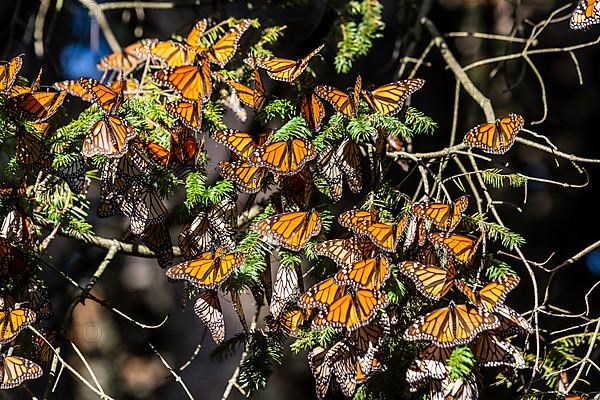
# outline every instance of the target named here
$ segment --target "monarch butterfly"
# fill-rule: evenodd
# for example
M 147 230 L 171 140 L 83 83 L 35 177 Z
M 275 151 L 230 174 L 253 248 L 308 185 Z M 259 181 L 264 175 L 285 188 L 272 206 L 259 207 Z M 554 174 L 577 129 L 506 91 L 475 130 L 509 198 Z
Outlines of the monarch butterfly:
M 37 228 L 30 217 L 25 212 L 20 206 L 15 206 L 5 217 L 0 228 L 0 235 L 14 243 L 21 243 L 33 246 L 38 242 L 37 234 L 36 230 Z
M 132 125 L 119 116 L 113 115 L 105 115 L 94 125 L 84 139 L 82 150 L 82 154 L 86 157 L 91 157 L 97 154 L 102 154 L 108 157 L 115 158 L 121 158 L 127 151 L 129 141 L 137 135 Z
M 323 311 L 327 310 L 329 305 L 337 298 L 343 295 L 346 289 L 344 285 L 338 284 L 334 278 L 328 278 L 314 285 L 305 292 L 298 300 L 298 307 L 305 309 L 310 309 L 317 308 Z
M 453 380 L 449 377 L 442 380 L 431 380 L 430 387 L 429 395 L 431 400 L 475 400 L 479 398 L 478 388 L 474 375 L 470 375 L 465 378 L 460 378 Z
M 34 354 L 34 358 L 38 361 L 45 363 L 49 363 L 52 359 L 55 354 L 50 346 L 51 345 L 54 346 L 57 340 L 58 334 L 56 330 L 48 328 L 40 328 L 39 331 L 41 335 L 44 339 L 37 335 L 33 336 Z
M 213 139 L 219 143 L 225 145 L 229 150 L 242 157 L 248 159 L 255 152 L 258 147 L 253 138 L 250 134 L 232 129 L 228 129 L 226 130 L 218 131 L 212 134 Z
M 241 160 L 233 162 L 221 161 L 219 165 L 221 175 L 224 178 L 233 182 L 239 190 L 250 194 L 259 192 L 262 189 L 264 178 L 267 172 L 267 168 L 258 167 Z
M 278 318 L 285 309 L 288 304 L 296 301 L 300 295 L 299 278 L 295 266 L 291 266 L 280 264 L 277 273 L 273 286 L 271 301 L 269 306 L 270 311 L 274 318 Z
M 505 275 L 487 284 L 475 294 L 465 283 L 460 281 L 456 282 L 456 285 L 459 290 L 468 297 L 470 301 L 478 307 L 486 311 L 493 311 L 498 304 L 502 304 L 504 301 L 508 292 L 512 291 L 519 283 L 520 279 L 517 275 L 512 275 Z
M 511 343 L 501 340 L 495 335 L 488 332 L 484 332 L 478 336 L 478 337 L 471 345 L 474 356 L 479 359 L 484 367 L 492 367 L 504 365 L 514 368 L 521 369 L 525 367 L 525 361 L 523 357 L 515 347 Z
M 0 389 L 10 389 L 18 386 L 26 380 L 30 380 L 39 378 L 43 372 L 42 368 L 37 364 L 30 360 L 17 356 L 10 356 L 3 354 L 5 355 L 0 355 Z
M 316 210 L 311 210 L 306 212 L 291 212 L 279 214 L 263 219 L 253 226 L 254 231 L 265 238 L 287 249 L 294 251 L 300 251 L 308 242 L 313 237 L 319 234 L 321 230 L 321 218 Z
M 215 343 L 218 344 L 222 343 L 225 337 L 225 322 L 220 303 L 217 290 L 205 290 L 197 299 L 194 306 L 194 310 L 196 314 L 207 327 Z
M 296 60 L 292 60 L 281 58 L 271 58 L 267 59 L 263 58 L 250 58 L 243 61 L 252 66 L 257 66 L 265 70 L 270 77 L 275 80 L 287 82 L 293 82 L 306 68 L 310 59 L 320 52 L 324 45 L 321 45 L 308 54 L 306 57 Z
M 390 269 L 389 262 L 385 256 L 378 256 L 376 257 L 358 261 L 350 266 L 345 266 L 336 274 L 334 278 L 338 283 L 353 286 L 358 289 L 363 288 L 371 290 L 379 290 L 387 280 L 390 274 Z
M 432 379 L 439 380 L 445 379 L 449 373 L 448 361 L 452 352 L 452 348 L 442 348 L 434 345 L 430 345 L 421 352 L 409 366 L 406 373 L 406 380 L 409 385 L 409 390 L 414 393 L 423 385 Z
M 357 355 L 358 363 L 360 367 L 358 372 L 365 376 L 361 379 L 364 380 L 373 373 L 384 368 L 379 362 L 376 357 L 383 351 L 383 346 L 388 342 L 390 333 L 390 319 L 384 312 L 377 323 L 373 322 L 354 331 L 352 335 L 349 339 L 354 346 Z M 357 374 L 357 381 L 359 380 Z
M 466 304 L 462 304 L 456 305 L 452 300 L 447 307 L 440 308 L 420 317 L 411 324 L 406 330 L 403 336 L 405 340 L 409 341 L 424 340 L 429 340 L 435 345 L 446 348 L 469 343 L 482 331 L 494 329 L 499 326 L 499 320 L 495 315 Z
M 238 43 L 241 37 L 251 24 L 250 20 L 245 19 L 232 28 L 215 43 L 206 49 L 201 49 L 203 55 L 204 53 L 208 60 L 213 63 L 223 67 L 232 59 L 238 47 Z
M 401 110 L 407 98 L 412 94 L 422 88 L 425 82 L 423 79 L 408 79 L 387 84 L 379 87 L 371 91 L 362 89 L 361 94 L 373 111 L 386 115 L 393 115 Z
M 23 167 L 33 167 L 38 168 L 41 170 L 46 170 L 51 167 L 52 159 L 49 150 L 45 144 L 45 133 L 39 134 L 25 131 L 17 134 L 15 154 L 16 161 Z M 46 130 L 49 128 L 49 124 Z
M 327 393 L 332 374 L 331 367 L 331 363 L 327 358 L 328 352 L 325 348 L 318 346 L 311 350 L 308 355 L 308 360 L 311 371 L 316 382 L 316 393 L 318 399 L 324 399 Z
M 202 119 L 202 101 L 196 101 L 176 100 L 176 101 L 167 103 L 165 107 L 168 114 L 175 117 L 184 125 L 188 128 L 194 130 L 200 130 Z
M 102 186 L 101 187 L 103 193 L 111 193 L 114 191 L 122 191 L 128 189 L 129 185 L 134 182 L 141 182 L 145 176 L 151 172 L 152 168 L 150 160 L 138 140 L 133 140 L 124 156 L 114 161 L 105 163 L 102 170 L 101 175 Z
M 21 56 L 16 56 L 8 62 L 4 62 L 0 63 L 0 93 L 8 94 L 12 88 L 19 72 L 22 66 L 23 61 Z
M 22 330 L 36 321 L 36 314 L 34 311 L 27 308 L 22 308 L 17 305 L 15 307 L 3 308 L 0 311 L 0 345 L 6 344 L 14 339 Z
M 328 360 L 331 364 L 332 371 L 336 381 L 342 393 L 347 397 L 352 397 L 356 388 L 356 378 L 358 365 L 357 364 L 356 354 L 346 341 L 340 341 L 334 344 L 327 354 Z
M 190 31 L 183 43 L 172 41 L 167 41 L 159 42 L 155 40 L 147 43 L 146 48 L 151 59 L 159 61 L 169 66 L 174 66 L 189 65 L 193 64 L 198 53 L 197 49 L 200 44 L 200 39 L 206 30 L 208 23 L 206 19 L 200 19 Z
M 172 264 L 173 254 L 172 243 L 167 226 L 161 223 L 149 225 L 141 234 L 140 238 L 143 244 L 145 244 L 150 250 L 154 252 L 158 262 L 161 268 L 165 268 Z
M 189 167 L 194 167 L 196 164 L 196 158 L 203 145 L 203 141 L 199 143 L 191 133 L 190 131 L 181 126 L 180 126 L 175 129 L 169 130 L 171 138 L 170 143 L 170 157 L 172 158 L 182 165 Z
M 524 120 L 522 116 L 517 114 L 512 113 L 498 119 L 492 123 L 486 123 L 478 125 L 468 131 L 463 140 L 464 143 L 471 147 L 482 148 L 485 152 L 493 154 L 503 154 L 507 152 L 514 142 L 518 133 L 524 127 Z
M 468 196 L 462 196 L 454 202 L 450 204 L 442 203 L 435 203 L 415 204 L 412 210 L 419 218 L 423 218 L 434 223 L 437 228 L 448 232 L 453 230 L 457 226 L 468 206 Z
M 303 167 L 297 174 L 280 177 L 275 175 L 275 182 L 279 181 L 279 187 L 286 201 L 297 206 L 301 209 L 308 207 L 313 191 L 313 177 L 312 173 L 308 167 Z
M 248 87 L 238 82 L 230 80 L 226 80 L 227 84 L 234 90 L 241 102 L 257 111 L 261 110 L 266 102 L 266 96 L 263 82 L 259 71 L 255 68 L 254 75 L 254 89 Z
M 162 146 L 157 143 L 145 143 L 145 147 L 151 159 L 162 167 L 167 168 L 171 161 L 171 154 L 170 150 Z
M 235 236 L 235 228 L 237 225 L 237 208 L 235 202 L 229 200 L 225 200 L 210 209 L 203 210 L 198 213 L 192 222 L 184 225 L 178 238 L 179 246 L 186 258 L 194 258 L 199 254 L 207 251 L 216 246 L 222 247 L 226 250 L 232 250 L 236 247 Z
M 322 242 L 316 243 L 312 250 L 315 255 L 327 257 L 331 259 L 340 266 L 350 266 L 359 261 L 372 257 L 376 247 L 367 239 L 363 239 L 359 237 L 354 237 L 349 239 L 335 239 Z
M 158 194 L 148 186 L 137 182 L 133 182 L 124 193 L 118 193 L 115 197 L 116 204 L 120 204 L 121 212 L 130 218 L 130 228 L 132 233 L 136 235 L 141 235 L 149 226 L 163 222 L 168 211 L 161 200 Z
M 85 163 L 83 157 L 78 157 L 73 161 L 67 164 L 62 165 L 57 167 L 55 171 L 55 175 L 65 181 L 73 193 L 80 193 L 83 191 L 85 183 Z
M 16 304 L 6 304 L 9 306 L 17 306 L 18 303 L 26 304 L 28 308 L 35 313 L 37 321 L 51 319 L 53 311 L 48 292 L 46 287 L 42 281 L 37 279 L 34 277 L 28 277 L 26 281 L 18 284 L 14 293 L 14 299 L 19 302 Z
M 85 89 L 84 88 L 80 80 L 67 80 L 63 81 L 55 82 L 53 86 L 59 90 L 64 91 L 73 96 L 78 97 L 85 101 L 91 102 L 94 100 L 92 94 Z M 132 97 L 139 86 L 139 82 L 135 79 L 127 79 L 123 81 L 114 81 L 108 88 L 114 92 L 117 93 L 122 90 L 124 95 L 124 100 Z M 93 80 L 87 79 L 92 84 Z
M 315 87 L 314 91 L 318 96 L 327 101 L 333 106 L 336 111 L 348 118 L 352 118 L 355 117 L 359 106 L 359 97 L 361 92 L 362 82 L 361 76 L 357 76 L 353 90 L 351 94 L 346 93 L 343 91 L 330 86 L 323 85 Z
M 338 217 L 338 221 L 340 225 L 346 228 L 354 230 L 357 226 L 362 225 L 367 225 L 373 223 L 377 221 L 377 210 L 373 208 L 368 211 L 356 209 L 350 210 L 343 213 Z
M 443 233 L 437 232 L 429 235 L 429 239 L 435 244 L 439 244 L 447 250 L 451 252 L 454 258 L 458 261 L 467 264 L 471 263 L 473 257 L 477 250 L 477 248 L 483 237 L 483 232 L 476 241 L 473 240 L 469 237 L 453 233 Z
M 329 185 L 329 189 L 331 196 L 334 201 L 340 201 L 343 190 L 343 174 L 347 175 L 347 181 L 350 188 L 353 193 L 358 193 L 362 188 L 362 177 L 360 169 L 361 164 L 360 153 L 360 145 L 347 138 L 337 149 L 331 147 L 320 153 L 318 157 L 318 166 L 321 173 Z
M 109 87 L 101 83 L 94 79 L 88 78 L 80 78 L 79 82 L 82 88 L 90 97 L 92 102 L 96 104 L 108 114 L 116 114 L 119 110 L 125 98 L 125 94 L 127 82 L 125 81 L 118 81 L 114 87 Z
M 199 254 L 195 259 L 177 264 L 167 269 L 166 275 L 173 280 L 185 280 L 200 288 L 215 289 L 224 281 L 228 278 L 235 268 L 242 264 L 245 258 L 244 254 L 236 252 L 230 253 L 224 253 L 223 249 L 219 247 L 213 252 L 211 251 Z
M 10 98 L 9 101 L 9 110 L 20 118 L 23 118 L 34 123 L 38 123 L 46 121 L 53 116 L 62 104 L 67 93 L 62 91 L 56 92 L 41 92 L 36 91 L 32 92 L 26 92 Z
M 296 308 L 291 307 L 283 311 L 276 320 L 281 330 L 292 337 L 296 337 L 299 330 L 304 324 L 309 317 L 309 313 L 303 310 Z
M 259 147 L 251 158 L 250 161 L 269 169 L 275 173 L 281 175 L 292 175 L 300 171 L 306 163 L 312 160 L 316 157 L 316 151 L 311 142 L 303 139 L 293 139 L 286 141 L 273 142 L 263 147 Z
M 211 96 L 212 90 L 212 81 L 209 64 L 206 58 L 199 58 L 199 66 L 193 65 L 184 65 L 173 67 L 168 67 L 158 71 L 153 75 L 156 82 L 173 90 L 186 100 L 204 102 Z
M 592 25 L 600 23 L 600 2 L 597 0 L 580 0 L 572 14 L 569 25 L 571 29 L 578 30 L 584 30 L 589 29 Z
M 401 236 L 403 233 L 407 224 L 408 220 L 405 215 L 399 222 L 394 224 L 379 222 L 366 222 L 357 224 L 350 227 L 357 234 L 366 236 L 379 248 L 387 252 L 395 252 L 396 248 Z
M 110 54 L 102 58 L 97 65 L 98 69 L 104 71 L 113 70 L 121 72 L 123 75 L 127 75 L 138 67 L 143 61 L 140 55 L 148 45 L 148 42 L 138 41 L 133 43 L 122 49 L 121 51 Z
M 300 111 L 308 126 L 311 131 L 316 132 L 320 130 L 325 113 L 325 109 L 323 103 L 319 99 L 314 93 L 308 93 L 302 96 L 300 106 Z
M 495 331 L 495 333 L 502 337 L 505 337 L 513 335 L 522 335 L 526 333 L 533 334 L 534 330 L 527 320 L 524 319 L 521 315 L 511 308 L 503 304 L 497 304 L 494 310 L 494 313 L 500 321 L 500 325 Z
M 398 264 L 398 271 L 409 278 L 414 284 L 416 288 L 423 296 L 436 301 L 440 299 L 450 290 L 454 283 L 455 275 L 455 271 L 453 267 L 446 269 L 438 267 L 434 265 L 423 264 L 415 261 L 406 261 Z

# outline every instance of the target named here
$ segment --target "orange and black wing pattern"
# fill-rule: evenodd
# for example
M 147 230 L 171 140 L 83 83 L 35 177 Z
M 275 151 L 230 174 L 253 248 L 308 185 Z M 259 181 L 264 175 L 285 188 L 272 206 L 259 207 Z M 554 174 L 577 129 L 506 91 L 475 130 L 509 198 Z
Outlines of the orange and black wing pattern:
M 464 138 L 463 142 L 472 147 L 482 148 L 485 152 L 493 154 L 504 154 L 510 149 L 515 140 L 518 133 L 524 126 L 524 120 L 522 116 L 517 114 L 512 113 L 499 119 L 493 123 L 480 124 L 468 131 Z
M 319 234 L 321 230 L 321 220 L 317 211 L 312 210 L 307 212 L 291 212 L 275 215 L 262 220 L 255 224 L 253 229 L 264 238 L 292 251 L 299 251 L 306 245 L 311 238 Z

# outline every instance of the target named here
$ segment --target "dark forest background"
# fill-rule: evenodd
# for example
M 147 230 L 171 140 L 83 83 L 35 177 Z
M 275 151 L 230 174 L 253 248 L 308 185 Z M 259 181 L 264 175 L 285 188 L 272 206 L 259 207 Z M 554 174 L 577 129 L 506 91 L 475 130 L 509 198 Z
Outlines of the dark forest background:
M 78 345 L 102 381 L 111 383 L 119 398 L 181 399 L 181 390 L 146 344 L 151 341 L 172 364 L 178 367 L 186 361 L 200 342 L 203 346 L 196 360 L 180 374 L 197 399 L 219 399 L 240 355 L 235 355 L 223 363 L 209 360 L 213 343 L 190 306 L 181 311 L 181 285 L 169 284 L 154 260 L 119 256 L 94 289 L 94 293 L 143 323 L 156 324 L 169 314 L 169 320 L 159 329 L 140 330 L 90 301 L 75 310 L 71 338 Z M 341 88 L 350 87 L 359 73 L 365 82 L 377 85 L 394 81 L 403 56 L 418 57 L 431 38 L 425 30 L 413 30 L 419 2 L 382 0 L 385 26 L 384 37 L 377 39 L 368 55 L 357 60 L 349 74 L 337 74 L 332 63 L 338 38 L 334 23 L 340 10 L 340 1 L 252 2 L 240 1 L 200 1 L 198 6 L 187 0 L 174 0 L 175 6 L 168 10 L 117 10 L 105 12 L 120 44 L 124 46 L 142 37 L 166 39 L 174 32 L 185 35 L 197 19 L 211 17 L 215 22 L 230 16 L 259 19 L 263 26 L 287 24 L 286 34 L 274 54 L 294 59 L 325 42 L 323 57 L 310 63 L 317 75 L 316 84 L 328 84 Z M 546 267 L 551 268 L 600 238 L 598 206 L 600 195 L 600 168 L 586 164 L 587 177 L 562 160 L 559 166 L 552 157 L 517 144 L 512 151 L 496 160 L 499 165 L 534 176 L 578 184 L 590 181 L 585 188 L 566 188 L 536 183 L 528 184 L 526 205 L 523 189 L 506 189 L 493 195 L 509 203 L 500 208 L 508 226 L 526 238 L 525 253 L 530 260 L 541 262 L 552 256 Z M 57 0 L 43 0 L 49 4 L 42 57 L 36 56 L 34 29 L 40 2 L 27 0 L 0 1 L 0 59 L 5 60 L 24 52 L 22 75 L 32 78 L 44 66 L 44 83 L 84 76 L 101 77 L 95 63 L 111 51 L 94 19 L 77 0 L 63 0 L 56 11 Z M 566 52 L 534 57 L 547 86 L 548 117 L 543 124 L 527 127 L 546 136 L 564 152 L 591 158 L 600 158 L 598 119 L 600 115 L 600 47 L 594 46 L 577 52 L 584 83 L 580 85 L 572 59 Z M 441 32 L 465 31 L 504 34 L 527 31 L 527 21 L 539 22 L 567 1 L 440 0 L 433 3 L 429 16 Z M 480 69 L 469 75 L 492 100 L 499 115 L 509 112 L 521 113 L 528 122 L 541 118 L 543 113 L 539 82 L 522 59 Z M 416 139 L 415 149 L 436 150 L 446 145 L 450 129 L 455 80 L 434 48 L 418 76 L 428 82 L 412 103 L 440 124 L 434 136 Z M 600 278 L 600 253 L 593 253 L 562 272 L 551 288 L 551 303 L 577 313 L 584 310 L 583 294 Z M 256 396 L 263 399 L 313 399 L 314 390 L 305 355 L 288 356 L 283 367 L 276 371 L 266 391 Z M 75 279 L 87 279 L 106 251 L 58 237 L 52 248 L 53 263 Z M 503 42 L 466 38 L 447 38 L 461 64 L 517 50 Z M 586 32 L 569 30 L 568 19 L 548 27 L 539 38 L 537 47 L 556 47 L 593 40 L 600 34 L 598 26 Z M 49 287 L 57 325 L 74 295 L 51 270 L 43 273 Z M 89 390 L 77 383 L 65 370 L 53 398 L 96 398 Z M 531 305 L 531 285 L 518 261 L 513 263 L 523 278 L 508 303 L 521 312 Z M 459 135 L 484 118 L 480 109 L 463 94 L 459 120 Z M 98 221 L 92 211 L 89 218 L 97 233 L 106 236 L 122 234 L 127 221 L 117 218 Z M 228 312 L 227 333 L 229 337 L 242 329 L 228 304 L 223 309 Z M 268 90 L 276 96 L 290 89 L 284 84 L 268 80 Z M 218 147 L 208 142 L 209 169 L 219 161 Z M 543 328 L 552 331 L 571 321 L 541 319 Z M 243 125 L 230 114 L 225 121 L 240 130 L 252 126 L 252 120 Z M 16 398 L 21 395 L 17 390 L 0 394 L 0 398 Z M 82 103 L 67 100 L 66 105 L 77 113 Z M 45 379 L 29 384 L 33 391 L 45 384 Z M 68 356 L 74 366 L 83 367 L 76 357 Z M 540 285 L 544 288 L 547 275 L 539 274 Z M 591 296 L 591 305 L 597 309 L 598 296 Z M 182 201 L 182 195 L 167 202 Z

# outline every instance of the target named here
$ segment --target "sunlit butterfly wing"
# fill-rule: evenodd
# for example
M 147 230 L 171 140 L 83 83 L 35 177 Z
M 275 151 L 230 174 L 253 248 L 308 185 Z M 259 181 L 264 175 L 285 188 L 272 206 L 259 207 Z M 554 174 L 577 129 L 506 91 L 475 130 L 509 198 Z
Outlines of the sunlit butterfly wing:
M 35 312 L 27 308 L 18 308 L 0 310 L 0 346 L 11 341 L 24 329 L 35 322 L 37 317 Z
M 316 243 L 312 250 L 315 255 L 327 257 L 331 259 L 339 266 L 349 266 L 363 259 L 363 255 L 355 242 L 361 239 L 354 238 L 349 239 L 334 239 Z
M 377 217 L 377 213 L 375 209 L 369 211 L 354 209 L 343 213 L 338 217 L 338 221 L 340 225 L 346 228 L 353 230 L 358 229 L 358 227 L 364 225 L 368 225 L 376 221 Z
M 333 87 L 324 85 L 319 86 L 315 87 L 314 92 L 320 97 L 328 102 L 333 106 L 335 110 L 343 115 L 348 118 L 352 118 L 355 114 L 354 110 L 356 109 L 352 100 L 351 96 L 343 91 Z
M 118 158 L 123 156 L 127 152 L 128 146 L 128 142 L 137 135 L 132 125 L 119 116 L 112 115 L 108 115 L 99 120 L 85 137 L 82 149 L 82 154 L 86 157 L 91 157 L 97 154 L 102 154 L 108 157 Z
M 139 82 L 135 79 L 128 79 L 121 81 L 114 81 L 110 86 L 111 89 L 116 92 L 121 91 L 123 92 L 123 96 L 124 100 L 132 98 L 135 95 L 139 88 Z
M 219 344 L 223 342 L 225 335 L 225 322 L 217 292 L 213 290 L 207 290 L 200 295 L 196 301 L 194 306 L 194 310 L 197 315 L 207 327 L 215 343 Z
M 446 231 L 452 231 L 458 224 L 464 213 L 468 207 L 468 196 L 462 196 L 453 203 L 452 204 L 440 203 L 435 203 L 415 204 L 413 207 L 413 211 L 418 217 L 427 219 L 436 225 L 437 228 Z
M 600 2 L 596 0 L 579 0 L 579 1 L 570 19 L 569 25 L 571 29 L 578 30 L 584 30 L 588 29 L 595 24 L 600 24 Z
M 23 60 L 22 60 L 21 56 L 16 56 L 8 62 L 0 64 L 0 93 L 6 94 L 9 93 L 12 88 L 17 77 L 17 75 L 21 68 Z
M 171 154 L 170 150 L 162 146 L 157 143 L 147 143 L 145 146 L 152 160 L 163 167 L 168 167 L 170 163 L 171 159 Z
M 201 43 L 200 42 L 201 38 L 204 34 L 208 25 L 208 21 L 205 19 L 201 19 L 195 24 L 186 37 L 185 42 L 188 46 L 193 47 L 199 47 Z
M 325 115 L 325 109 L 323 104 L 317 96 L 313 93 L 308 93 L 303 95 L 301 100 L 300 107 L 300 111 L 308 126 L 311 131 L 316 132 L 321 129 L 322 122 Z
M 312 210 L 307 212 L 294 212 L 284 213 L 272 216 L 260 221 L 253 226 L 254 231 L 261 235 L 266 239 L 275 242 L 283 247 L 293 251 L 300 251 L 308 242 L 313 237 L 319 234 L 321 230 L 321 220 L 317 211 Z
M 214 63 L 222 67 L 232 59 L 237 49 L 239 40 L 243 34 L 251 25 L 250 20 L 243 20 L 238 25 L 231 29 L 224 35 L 213 45 L 206 50 L 206 56 L 211 63 Z
M 16 387 L 25 381 L 39 378 L 43 372 L 42 368 L 37 364 L 30 360 L 17 356 L 9 356 L 3 355 L 1 357 L 0 376 L 1 378 L 0 389 L 8 389 Z
M 40 92 L 24 93 L 9 99 L 9 108 L 20 117 L 35 123 L 44 122 L 54 115 L 62 104 L 67 93 L 62 91 L 58 92 Z
M 92 102 L 92 95 L 88 91 L 84 89 L 80 81 L 78 80 L 67 80 L 63 81 L 57 82 L 52 86 L 61 91 L 64 91 L 69 94 L 80 98 L 85 101 Z
M 318 308 L 322 310 L 327 310 L 328 306 L 333 303 L 333 301 L 341 296 L 346 290 L 345 286 L 339 284 L 332 278 L 328 278 L 314 285 L 303 294 L 298 301 L 298 306 L 304 309 Z
M 175 117 L 187 127 L 193 130 L 200 130 L 202 119 L 202 102 L 198 101 L 194 101 L 176 100 L 176 101 L 167 103 L 165 107 L 166 110 L 170 115 Z
M 508 293 L 514 289 L 519 283 L 520 279 L 517 275 L 507 274 L 487 284 L 481 289 L 479 291 L 477 295 L 478 299 L 478 306 L 483 308 L 488 311 L 494 310 L 497 305 L 503 303 Z
M 483 237 L 483 234 L 475 241 L 469 237 L 453 233 L 436 232 L 429 235 L 430 240 L 435 244 L 438 244 L 450 252 L 457 261 L 468 264 L 471 262 L 479 244 Z
M 250 194 L 259 192 L 263 188 L 263 184 L 267 169 L 262 167 L 258 167 L 243 161 L 239 160 L 234 162 L 221 161 L 219 165 L 221 176 L 226 179 L 231 180 L 239 190 Z
M 103 71 L 114 70 L 126 75 L 136 69 L 143 61 L 138 55 L 139 53 L 139 49 L 144 47 L 145 45 L 142 41 L 138 41 L 133 43 L 122 49 L 121 51 L 110 54 L 102 58 L 97 65 L 98 69 Z
M 82 87 L 91 97 L 92 101 L 106 112 L 110 114 L 114 114 L 119 110 L 124 98 L 124 93 L 125 83 L 123 80 L 116 91 L 109 87 L 91 78 L 81 78 L 79 81 Z
M 335 280 L 341 284 L 353 286 L 358 289 L 364 288 L 372 290 L 377 290 L 381 288 L 390 276 L 390 267 L 387 258 L 382 256 L 377 256 L 379 257 L 358 261 L 350 266 L 343 267 L 335 276 Z
M 499 119 L 495 122 L 478 125 L 467 132 L 467 133 L 462 141 L 471 147 L 482 148 L 485 152 L 493 154 L 503 154 L 507 152 L 514 142 L 518 133 L 524 127 L 524 120 L 522 116 L 517 114 L 512 113 Z
M 423 264 L 415 261 L 404 261 L 398 265 L 398 271 L 409 278 L 414 283 L 415 287 L 423 296 L 436 301 L 440 299 L 450 290 L 454 283 L 455 273 L 454 269 L 446 269 L 438 267 L 434 265 Z
M 219 143 L 225 145 L 229 150 L 246 159 L 250 157 L 256 150 L 258 148 L 253 138 L 250 134 L 232 129 L 226 129 L 228 130 L 217 131 L 212 134 L 213 139 Z
M 196 50 L 181 43 L 170 41 L 162 41 L 164 42 L 159 42 L 153 45 L 149 52 L 150 57 L 152 60 L 156 60 L 169 67 L 191 66 L 196 60 L 198 54 Z
M 427 340 L 440 347 L 452 347 L 470 342 L 480 333 L 486 330 L 496 329 L 499 325 L 499 320 L 494 315 L 478 309 L 476 307 L 464 304 L 457 305 L 451 302 L 449 306 L 437 309 L 415 320 L 405 331 L 403 338 L 408 341 Z
M 412 94 L 423 87 L 425 81 L 421 79 L 410 79 L 391 83 L 379 87 L 371 91 L 367 90 L 362 90 L 362 95 L 372 110 L 385 115 L 393 115 L 401 110 L 407 98 Z
M 177 92 L 182 98 L 192 101 L 204 102 L 208 100 L 212 92 L 212 81 L 209 64 L 205 58 L 201 58 L 199 66 L 193 65 L 184 65 L 176 67 L 169 67 L 165 69 L 157 71 L 154 75 L 155 80 L 160 84 L 165 86 Z
M 316 151 L 311 142 L 301 139 L 292 139 L 288 141 L 273 142 L 263 147 L 258 148 L 256 157 L 261 166 L 265 167 L 280 175 L 292 175 L 298 172 L 310 161 L 316 157 Z
M 226 280 L 236 267 L 238 267 L 245 260 L 245 255 L 241 253 L 231 253 L 223 254 L 222 249 L 218 248 L 216 252 L 210 252 L 202 253 L 193 260 L 184 262 L 171 267 L 166 272 L 168 277 L 175 280 L 185 280 L 199 287 L 210 289 L 216 289 L 222 282 Z
M 305 70 L 311 58 L 317 54 L 325 45 L 321 45 L 310 53 L 304 58 L 295 61 L 293 60 L 278 58 L 262 59 L 264 58 L 248 59 L 244 61 L 253 66 L 257 66 L 267 71 L 268 74 L 272 79 L 287 82 L 292 82 Z
M 347 329 L 349 331 L 353 331 L 371 322 L 376 315 L 377 311 L 387 306 L 388 301 L 384 293 L 374 290 L 359 289 L 355 290 L 346 290 L 346 294 L 338 298 L 332 303 L 330 303 L 326 314 L 324 314 L 324 327 L 333 326 Z

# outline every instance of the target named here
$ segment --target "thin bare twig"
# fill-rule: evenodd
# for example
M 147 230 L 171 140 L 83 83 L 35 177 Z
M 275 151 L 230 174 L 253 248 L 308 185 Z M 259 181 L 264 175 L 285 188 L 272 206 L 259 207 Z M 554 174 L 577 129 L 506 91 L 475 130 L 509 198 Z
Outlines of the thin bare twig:
M 177 382 L 183 389 L 187 395 L 188 399 L 194 400 L 194 398 L 183 380 L 173 369 L 168 363 L 164 357 L 161 354 L 152 344 L 153 343 L 148 342 L 149 345 L 153 351 L 159 358 L 162 363 L 169 371 L 173 376 Z

